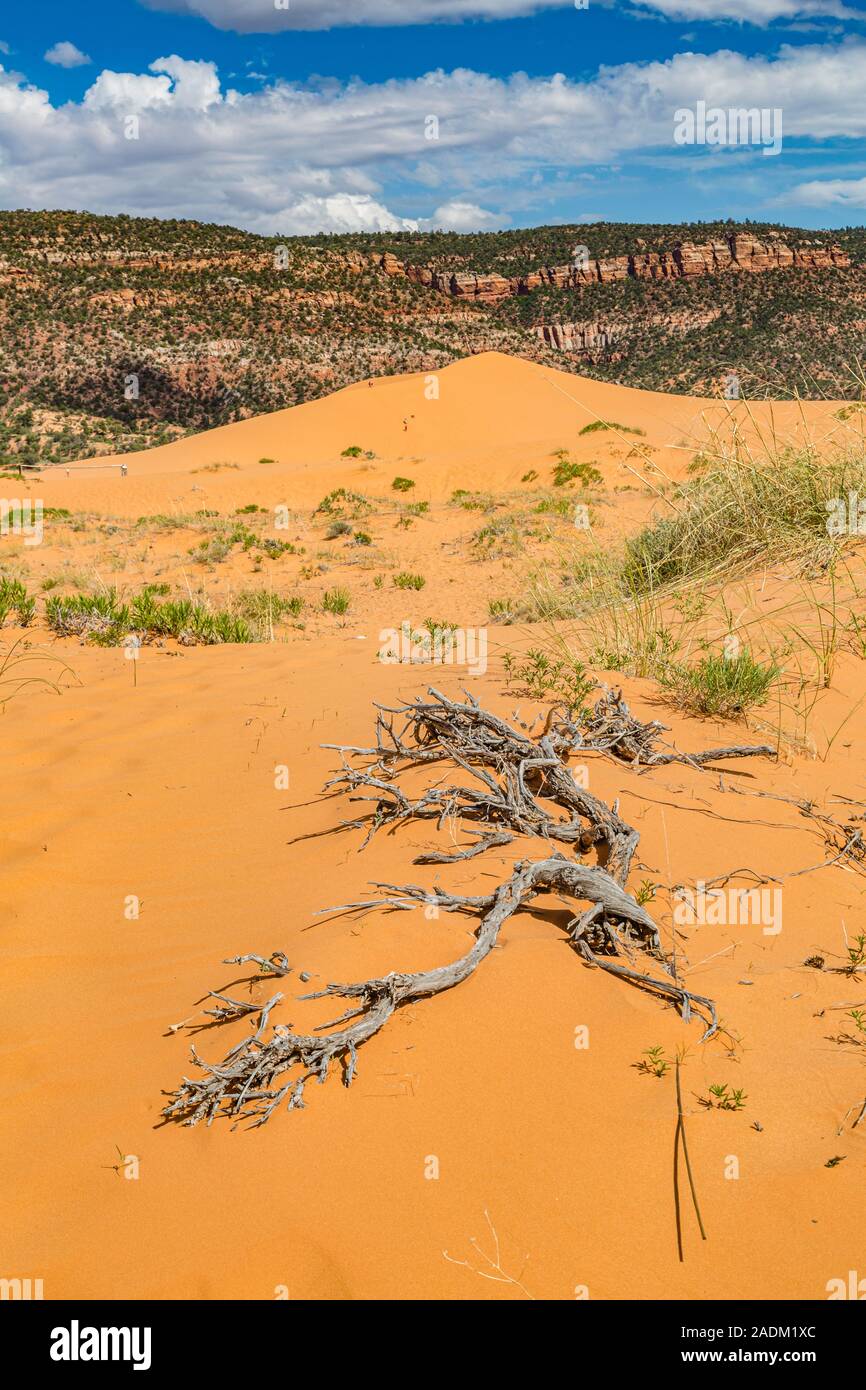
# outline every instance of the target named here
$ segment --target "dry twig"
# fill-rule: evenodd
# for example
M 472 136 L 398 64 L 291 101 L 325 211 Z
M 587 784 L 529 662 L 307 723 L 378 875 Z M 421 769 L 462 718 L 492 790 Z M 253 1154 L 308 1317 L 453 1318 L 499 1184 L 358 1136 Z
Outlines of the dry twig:
M 289 1109 L 301 1107 L 308 1080 L 324 1082 L 334 1062 L 342 1068 L 344 1085 L 355 1076 L 358 1049 L 376 1034 L 402 1005 L 448 990 L 468 979 L 494 947 L 503 926 L 515 912 L 551 892 L 583 906 L 562 925 L 581 960 L 675 1005 L 686 1022 L 695 1014 L 704 1022 L 704 1040 L 718 1028 L 714 1002 L 679 985 L 672 960 L 664 955 L 655 921 L 624 886 L 640 836 L 612 807 L 577 784 L 566 762 L 570 753 L 592 747 L 631 762 L 707 761 L 719 757 L 772 752 L 765 748 L 714 750 L 711 754 L 675 755 L 653 751 L 660 725 L 633 721 L 620 695 L 608 694 L 582 729 L 565 714 L 535 739 L 483 708 L 470 696 L 460 704 L 431 689 L 427 700 L 417 699 L 396 709 L 377 707 L 375 746 L 365 748 L 336 745 L 343 766 L 325 787 L 369 803 L 369 816 L 341 823 L 366 830 L 364 846 L 378 830 L 412 820 L 458 821 L 479 829 L 477 840 L 466 849 L 422 854 L 415 862 L 443 864 L 471 858 L 520 834 L 564 844 L 579 855 L 594 849 L 599 863 L 585 864 L 548 847 L 543 858 L 518 862 L 509 877 L 490 893 L 467 897 L 413 885 L 377 885 L 378 895 L 327 911 L 408 910 L 431 903 L 443 911 L 474 914 L 479 920 L 472 948 L 448 965 L 414 973 L 397 973 L 356 983 L 333 983 L 304 999 L 335 996 L 352 1002 L 344 1013 L 312 1034 L 294 1033 L 288 1025 L 268 1025 L 279 994 L 264 1004 L 245 1004 L 214 990 L 208 994 L 221 1002 L 206 1013 L 218 1024 L 257 1013 L 256 1029 L 213 1065 L 191 1052 L 201 1076 L 184 1078 L 163 1111 L 165 1118 L 192 1124 L 224 1115 L 262 1125 L 284 1100 Z M 444 762 L 462 771 L 465 782 L 430 786 L 412 799 L 398 784 L 403 771 Z M 231 963 L 254 961 L 266 972 L 285 976 L 290 968 L 283 952 L 238 956 Z M 635 968 L 635 952 L 644 953 L 649 970 Z

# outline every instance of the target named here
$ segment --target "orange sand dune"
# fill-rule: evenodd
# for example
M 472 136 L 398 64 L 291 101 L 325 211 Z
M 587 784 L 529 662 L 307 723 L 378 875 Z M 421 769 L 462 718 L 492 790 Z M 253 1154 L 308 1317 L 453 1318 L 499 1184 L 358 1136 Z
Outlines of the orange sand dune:
M 378 496 L 388 495 L 395 472 L 414 478 L 420 499 L 441 500 L 459 486 L 509 490 L 532 468 L 549 467 L 552 452 L 567 448 L 576 459 L 608 460 L 637 448 L 632 467 L 644 472 L 643 450 L 652 450 L 652 462 L 671 476 L 678 476 L 715 429 L 726 435 L 735 427 L 755 440 L 762 434 L 793 442 L 810 436 L 817 442 L 848 439 L 853 427 L 834 418 L 841 402 L 757 402 L 715 401 L 643 391 L 584 378 L 497 353 L 486 353 L 460 361 L 439 372 L 378 379 L 350 387 L 321 400 L 218 428 L 166 446 L 123 456 L 129 476 L 106 470 L 106 458 L 83 461 L 99 471 L 50 469 L 39 480 L 50 504 L 106 511 L 119 516 L 233 503 L 254 486 L 256 499 L 271 505 L 310 506 L 336 485 Z M 582 428 L 601 420 L 645 432 L 640 436 L 608 430 L 580 436 Z M 340 457 L 352 445 L 375 454 L 375 459 Z M 214 473 L 198 471 L 216 464 L 233 465 Z
M 460 830 L 413 823 L 359 851 L 362 833 L 338 828 L 360 808 L 318 794 L 337 761 L 322 742 L 368 743 L 375 700 L 393 703 L 433 683 L 454 696 L 465 686 L 503 715 L 539 708 L 504 692 L 502 651 L 546 639 L 542 631 L 493 628 L 487 674 L 379 663 L 375 631 L 404 615 L 408 597 L 371 581 L 362 618 L 318 620 L 288 642 L 203 648 L 145 645 L 135 666 L 120 651 L 57 641 L 46 650 L 72 667 L 61 694 L 27 687 L 5 708 L 1 904 L 5 951 L 0 1000 L 6 1030 L 0 1060 L 0 1181 L 4 1195 L 2 1277 L 43 1278 L 46 1298 L 321 1299 L 826 1298 L 827 1284 L 862 1266 L 866 1123 L 851 1127 L 866 1094 L 865 1054 L 848 1011 L 866 1004 L 865 980 L 835 972 L 863 922 L 861 876 L 831 857 L 819 825 L 794 803 L 806 797 L 856 826 L 864 816 L 864 662 L 842 657 L 823 705 L 834 740 L 822 760 L 737 761 L 720 774 L 677 765 L 642 775 L 600 758 L 590 759 L 590 786 L 642 833 L 630 888 L 657 892 L 649 904 L 690 988 L 716 999 L 726 1032 L 701 1045 L 701 1025 L 576 958 L 563 935 L 571 908 L 553 896 L 516 915 L 476 975 L 449 993 L 402 1010 L 360 1053 L 356 1082 L 308 1087 L 307 1107 L 253 1131 L 159 1125 L 162 1094 L 191 1072 L 190 1045 L 217 1061 L 247 1025 L 200 1029 L 208 988 L 264 999 L 271 986 L 225 958 L 284 950 L 293 967 L 276 1021 L 306 1029 L 341 1010 L 297 998 L 326 984 L 442 964 L 468 949 L 472 918 L 414 912 L 322 917 L 319 910 L 368 895 L 371 880 L 488 892 L 521 856 L 547 854 L 550 845 L 526 840 L 460 865 L 416 866 L 412 860 L 432 842 L 445 849 Z M 122 516 L 258 502 L 309 507 L 337 485 L 384 497 L 397 471 L 418 478 L 417 496 L 444 499 L 455 487 L 505 491 L 563 447 L 615 477 L 635 443 L 667 470 L 681 469 L 728 405 L 626 390 L 489 354 L 441 371 L 439 400 L 424 399 L 425 377 L 392 378 L 128 458 L 129 473 L 53 470 L 37 484 L 47 504 Z M 430 580 L 411 612 L 483 621 L 481 566 L 435 508 L 408 536 Z M 781 930 L 765 935 L 760 925 L 673 927 L 667 895 L 674 885 L 731 873 L 741 888 L 763 875 L 784 894 Z M 672 1178 L 676 1107 L 672 1074 L 649 1076 L 638 1065 L 650 1048 L 681 1049 L 690 1152 L 709 1240 L 703 1243 L 684 1203 L 685 1261 L 677 1260 Z M 758 738 L 738 727 L 669 716 L 647 682 L 627 682 L 627 695 L 641 718 L 663 718 L 686 750 Z M 745 429 L 833 438 L 841 429 L 832 404 L 757 406 Z M 729 1113 L 703 1105 L 714 1083 L 745 1091 L 745 1109 Z M 76 557 L 90 542 L 86 529 L 46 540 Z M 597 417 L 645 434 L 578 434 Z M 496 1230 L 504 1274 L 485 1279 Z M 377 458 L 339 458 L 353 443 Z M 279 767 L 289 768 L 288 792 L 274 783 Z M 214 461 L 239 468 L 196 473 Z M 38 563 L 19 546 L 15 563 Z

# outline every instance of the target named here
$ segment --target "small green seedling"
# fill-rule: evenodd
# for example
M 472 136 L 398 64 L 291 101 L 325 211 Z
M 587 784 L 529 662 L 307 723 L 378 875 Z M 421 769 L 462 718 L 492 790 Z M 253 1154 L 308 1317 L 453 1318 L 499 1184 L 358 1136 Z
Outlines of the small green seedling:
M 645 1050 L 641 1061 L 637 1064 L 637 1069 L 643 1073 L 661 1079 L 670 1069 L 671 1064 L 664 1054 L 664 1050 L 661 1045 Z

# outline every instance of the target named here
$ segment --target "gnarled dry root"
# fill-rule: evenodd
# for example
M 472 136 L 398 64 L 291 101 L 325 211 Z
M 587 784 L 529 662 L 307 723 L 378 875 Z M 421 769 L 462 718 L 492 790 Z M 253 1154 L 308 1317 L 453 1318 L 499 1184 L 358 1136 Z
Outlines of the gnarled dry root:
M 615 691 L 605 688 L 589 717 L 581 721 L 570 718 L 567 713 L 554 727 L 554 737 L 558 747 L 573 752 L 588 751 L 603 752 L 634 767 L 649 767 L 680 763 L 701 767 L 718 761 L 749 756 L 776 756 L 776 751 L 771 745 L 741 745 L 727 746 L 688 754 L 675 749 L 658 747 L 660 735 L 669 730 L 658 721 L 642 723 L 633 716 L 619 689 Z
M 248 1013 L 258 1015 L 255 1031 L 212 1065 L 191 1051 L 201 1076 L 184 1078 L 163 1110 L 164 1118 L 190 1124 L 224 1115 L 262 1125 L 284 1100 L 289 1109 L 301 1107 L 308 1080 L 325 1081 L 334 1062 L 342 1067 L 344 1085 L 355 1075 L 358 1048 L 377 1033 L 401 1005 L 448 990 L 468 979 L 492 949 L 506 920 L 540 894 L 553 892 L 586 906 L 564 926 L 580 959 L 674 1004 L 687 1022 L 694 1013 L 704 1021 L 706 1039 L 718 1029 L 713 1001 L 684 989 L 663 952 L 655 922 L 624 886 L 639 837 L 616 810 L 577 784 L 566 762 L 569 753 L 589 748 L 612 753 L 629 762 L 708 761 L 714 757 L 773 752 L 767 748 L 717 750 L 705 755 L 669 755 L 654 748 L 660 724 L 638 725 L 619 696 L 608 692 L 584 724 L 552 714 L 538 739 L 481 708 L 475 699 L 455 703 L 431 688 L 430 697 L 393 709 L 378 707 L 375 747 L 338 746 L 343 768 L 325 786 L 372 803 L 365 844 L 378 829 L 412 819 L 457 818 L 478 830 L 478 840 L 463 850 L 422 854 L 415 862 L 443 864 L 473 857 L 522 833 L 568 845 L 579 854 L 595 848 L 600 864 L 584 864 L 555 851 L 538 860 L 517 862 L 510 877 L 490 894 L 464 897 L 414 886 L 377 885 L 378 896 L 327 911 L 410 910 L 421 904 L 478 915 L 480 921 L 471 950 L 448 965 L 411 974 L 397 973 L 358 983 L 336 984 L 301 998 L 339 997 L 353 1002 L 345 1012 L 312 1035 L 298 1034 L 282 1024 L 270 1025 L 270 1015 L 282 996 L 248 1007 L 224 993 L 209 992 L 220 1004 L 207 1012 L 217 1026 Z M 447 761 L 470 776 L 468 785 L 430 786 L 413 800 L 396 783 L 404 769 Z M 244 958 L 282 977 L 291 969 L 283 952 Z M 642 952 L 654 973 L 635 969 L 634 952 Z M 362 828 L 366 821 L 357 819 L 342 824 Z M 557 820 L 550 804 L 566 814 Z
M 515 834 L 534 835 L 572 845 L 582 851 L 601 846 L 607 869 L 621 882 L 625 882 L 639 837 L 616 811 L 577 783 L 562 757 L 568 750 L 557 734 L 547 731 L 537 740 L 484 709 L 470 696 L 465 704 L 452 701 L 431 688 L 432 701 L 418 700 L 392 711 L 380 706 L 376 726 L 377 745 L 371 749 L 329 744 L 343 756 L 343 769 L 324 788 L 357 793 L 350 799 L 371 801 L 375 807 L 364 845 L 379 828 L 410 819 L 431 818 L 440 826 L 450 818 L 482 822 L 486 828 L 504 827 Z M 479 785 L 432 786 L 412 801 L 393 780 L 407 766 L 448 760 L 468 773 Z M 538 802 L 539 795 L 565 810 L 568 820 L 557 820 Z M 405 717 L 399 731 L 394 726 L 394 715 Z M 358 828 L 364 823 L 357 819 L 343 824 Z M 366 759 L 359 767 L 348 759 Z
M 291 1110 L 303 1105 L 304 1086 L 313 1078 L 323 1083 L 334 1060 L 344 1064 L 343 1081 L 349 1086 L 355 1071 L 357 1049 L 380 1030 L 400 1005 L 448 990 L 468 978 L 495 945 L 501 929 L 510 916 L 538 893 L 551 891 L 594 904 L 593 909 L 568 923 L 570 938 L 586 963 L 606 969 L 678 1005 L 687 1019 L 693 1009 L 705 1017 L 707 1038 L 718 1027 L 712 1000 L 688 992 L 670 979 L 658 979 L 613 962 L 609 956 L 620 954 L 620 934 L 662 959 L 656 926 L 644 909 L 603 869 L 578 865 L 558 856 L 517 865 L 511 879 L 484 897 L 461 897 L 412 886 L 394 889 L 379 898 L 330 910 L 355 910 L 376 906 L 407 908 L 434 903 L 443 910 L 480 912 L 481 920 L 472 949 L 451 964 L 412 974 L 392 973 L 384 978 L 349 984 L 332 984 L 305 999 L 335 996 L 356 1001 L 352 1008 L 331 1023 L 323 1036 L 299 1035 L 277 1025 L 268 1039 L 262 1037 L 265 1021 L 278 996 L 264 1007 L 255 1035 L 232 1050 L 221 1064 L 211 1065 L 192 1053 L 204 1075 L 198 1079 L 185 1078 L 162 1113 L 190 1124 L 222 1114 L 263 1124 L 284 1099 Z M 300 1066 L 302 1075 L 281 1079 Z

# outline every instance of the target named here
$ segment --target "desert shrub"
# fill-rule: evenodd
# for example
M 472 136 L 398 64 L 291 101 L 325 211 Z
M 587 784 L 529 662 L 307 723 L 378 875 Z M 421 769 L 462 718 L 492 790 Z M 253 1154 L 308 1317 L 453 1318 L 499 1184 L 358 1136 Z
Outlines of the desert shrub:
M 46 619 L 50 628 L 61 636 L 79 636 L 101 645 L 120 645 L 126 636 L 135 633 L 150 637 L 172 637 L 185 644 L 246 643 L 254 640 L 253 633 L 244 619 L 227 611 L 215 611 L 189 600 L 158 602 L 153 592 L 143 591 L 128 604 L 122 604 L 114 590 L 98 595 L 53 596 L 46 601 Z
M 257 542 L 258 549 L 268 558 L 275 559 L 285 554 L 303 554 L 304 550 L 287 541 L 282 541 L 275 538 L 264 538 Z
M 553 481 L 554 486 L 561 487 L 575 481 L 586 487 L 602 482 L 602 474 L 588 461 L 578 461 L 570 459 L 565 452 L 560 452 L 557 456 L 557 462 L 554 468 Z
M 585 700 L 596 684 L 588 674 L 582 662 L 571 656 L 556 657 L 541 649 L 533 648 L 522 654 L 504 653 L 503 661 L 509 688 L 535 699 L 552 697 L 565 703 L 572 712 L 583 709 Z
M 398 589 L 405 590 L 420 590 L 425 586 L 426 582 L 425 578 L 417 573 L 407 572 L 403 571 L 393 576 L 392 582 Z
M 336 517 L 345 516 L 356 518 L 369 512 L 373 505 L 362 495 L 340 487 L 327 494 L 318 505 L 315 510 L 314 515 L 320 513 Z
M 324 592 L 322 603 L 323 611 L 338 615 L 346 614 L 351 602 L 351 596 L 347 589 L 339 587 Z
M 644 437 L 646 432 L 642 429 L 637 427 L 629 427 L 613 422 L 598 420 L 585 425 L 579 432 L 581 436 L 601 431 L 616 430 L 617 432 Z
M 0 627 L 4 624 L 13 612 L 19 626 L 29 626 L 35 614 L 36 600 L 27 593 L 26 587 L 22 581 L 2 576 L 0 580 Z
M 643 591 L 715 569 L 743 570 L 763 560 L 784 557 L 805 565 L 824 565 L 838 552 L 839 541 L 827 531 L 830 508 L 835 499 L 846 499 L 851 492 L 866 496 L 866 456 L 846 452 L 824 462 L 809 448 L 787 449 L 757 459 L 740 451 L 722 456 L 671 494 L 672 511 L 627 542 L 621 571 L 629 590 Z
M 748 650 L 743 647 L 735 658 L 718 654 L 708 654 L 691 666 L 673 664 L 661 683 L 675 699 L 678 705 L 687 712 L 729 718 L 743 713 L 766 702 L 771 688 L 781 673 L 775 664 L 756 661 Z

